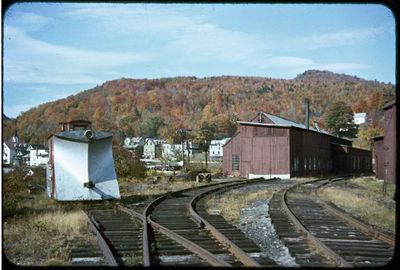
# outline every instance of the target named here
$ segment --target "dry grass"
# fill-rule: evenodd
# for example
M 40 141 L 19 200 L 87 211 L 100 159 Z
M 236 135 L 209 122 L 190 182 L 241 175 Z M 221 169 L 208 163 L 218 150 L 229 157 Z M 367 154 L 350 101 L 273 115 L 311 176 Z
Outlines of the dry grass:
M 53 231 L 59 234 L 65 235 L 71 237 L 79 236 L 82 233 L 87 229 L 87 219 L 85 215 L 82 211 L 77 210 L 66 213 L 61 211 L 57 211 L 53 213 L 46 213 L 33 218 L 33 223 L 39 226 L 43 226 L 44 230 Z
M 59 211 L 51 212 L 23 217 L 17 217 L 11 218 L 4 222 L 3 233 L 3 241 L 4 253 L 11 262 L 20 265 L 69 265 L 69 255 L 70 247 L 68 241 L 76 237 L 87 234 L 87 221 L 83 212 L 75 210 L 67 212 Z M 93 241 L 90 235 L 84 235 L 88 241 Z
M 391 199 L 393 198 L 394 186 L 388 186 L 388 194 L 384 197 L 382 190 L 382 182 L 372 177 L 363 177 L 361 178 L 352 179 L 347 187 L 342 185 L 341 186 L 329 187 L 322 189 L 319 194 L 324 199 L 331 202 L 344 209 L 353 215 L 374 226 L 388 232 L 395 233 L 395 219 L 396 221 L 395 202 Z
M 235 223 L 239 222 L 241 209 L 246 207 L 248 205 L 253 201 L 258 200 L 266 200 L 270 199 L 277 190 L 270 187 L 263 190 L 260 190 L 256 192 L 246 193 L 240 190 L 234 190 L 223 193 L 219 195 L 213 195 L 210 199 L 206 201 L 206 207 L 209 214 L 215 209 L 219 209 L 220 213 L 226 220 L 230 222 Z

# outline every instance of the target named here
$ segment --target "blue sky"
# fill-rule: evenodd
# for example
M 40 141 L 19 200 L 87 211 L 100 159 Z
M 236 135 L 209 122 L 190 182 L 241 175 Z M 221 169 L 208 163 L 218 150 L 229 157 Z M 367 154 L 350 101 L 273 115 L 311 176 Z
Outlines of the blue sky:
M 106 4 L 49 3 L 18 3 L 10 7 L 4 14 L 3 35 L 3 111 L 7 116 L 16 117 L 22 112 L 45 102 L 57 100 L 101 84 L 106 81 L 123 77 L 132 78 L 153 78 L 183 76 L 195 76 L 200 77 L 227 75 L 257 76 L 290 79 L 309 69 L 327 70 L 395 84 L 395 21 L 392 13 L 386 6 L 374 4 L 295 4 Z

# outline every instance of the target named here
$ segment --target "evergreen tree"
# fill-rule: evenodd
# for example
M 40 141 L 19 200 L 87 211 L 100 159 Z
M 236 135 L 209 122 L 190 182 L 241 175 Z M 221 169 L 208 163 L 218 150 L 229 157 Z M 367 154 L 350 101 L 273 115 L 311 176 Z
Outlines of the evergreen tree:
M 344 102 L 339 101 L 332 104 L 328 109 L 326 113 L 325 124 L 329 131 L 334 135 L 340 137 L 355 138 L 359 129 L 353 120 L 353 113 L 351 107 L 347 106 Z

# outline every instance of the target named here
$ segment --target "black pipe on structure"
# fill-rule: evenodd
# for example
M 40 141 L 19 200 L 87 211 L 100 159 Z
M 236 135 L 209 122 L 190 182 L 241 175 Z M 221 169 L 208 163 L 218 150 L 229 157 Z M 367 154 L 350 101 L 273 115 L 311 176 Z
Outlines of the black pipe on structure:
M 306 111 L 306 116 L 305 123 L 306 129 L 309 129 L 309 113 L 310 115 L 309 110 L 309 99 L 307 98 L 305 99 Z

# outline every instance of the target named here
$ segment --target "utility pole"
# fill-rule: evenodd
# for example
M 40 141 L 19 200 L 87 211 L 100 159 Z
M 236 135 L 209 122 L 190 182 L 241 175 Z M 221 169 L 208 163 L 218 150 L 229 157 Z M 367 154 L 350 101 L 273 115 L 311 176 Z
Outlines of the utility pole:
M 182 150 L 183 160 L 182 158 L 183 163 L 183 167 L 186 172 L 187 172 L 187 167 L 190 163 L 190 156 L 189 147 L 188 136 L 188 132 L 189 132 L 193 131 L 190 129 L 180 128 L 182 129 L 178 129 L 177 132 L 180 136 L 179 136 L 181 140 Z M 187 162 L 185 162 L 186 158 L 185 157 L 185 146 L 186 144 L 187 158 Z

